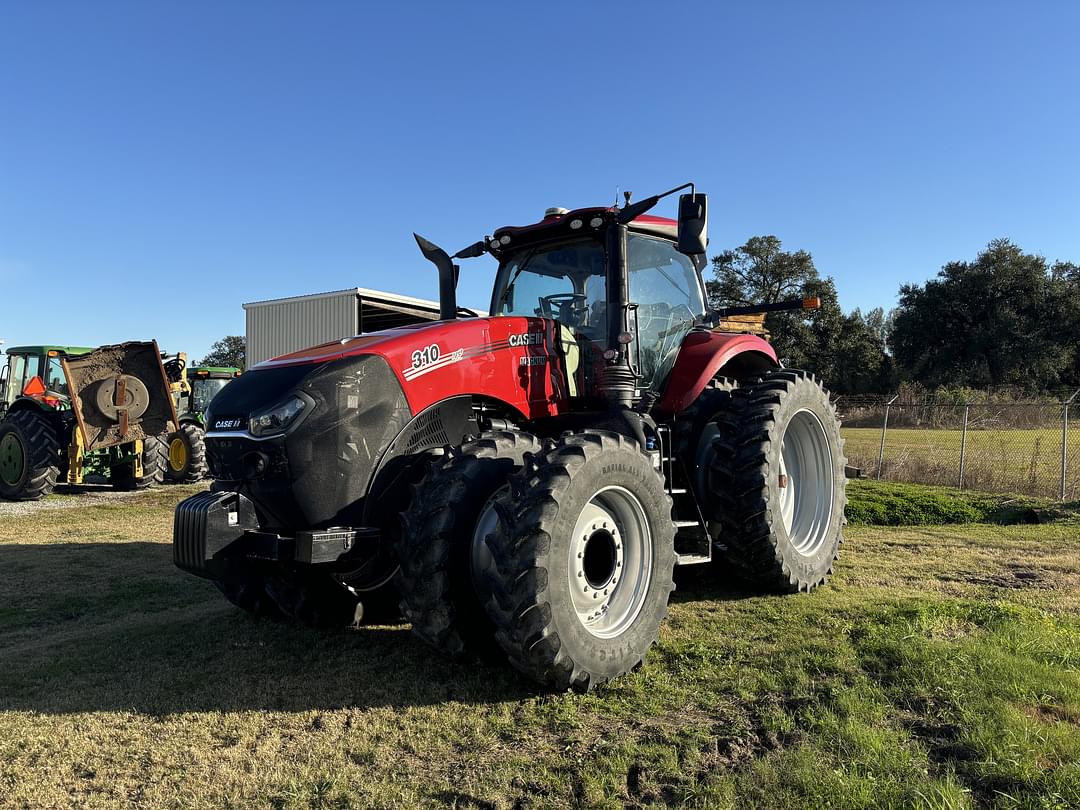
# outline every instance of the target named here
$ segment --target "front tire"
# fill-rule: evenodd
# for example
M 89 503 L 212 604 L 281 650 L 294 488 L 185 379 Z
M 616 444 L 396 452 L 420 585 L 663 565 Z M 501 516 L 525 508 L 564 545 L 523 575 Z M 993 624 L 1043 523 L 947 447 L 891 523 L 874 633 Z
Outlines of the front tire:
M 807 372 L 786 369 L 769 373 L 751 384 L 732 392 L 732 407 L 729 418 L 716 420 L 721 432 L 714 441 L 714 452 L 707 483 L 715 517 L 722 522 L 726 558 L 744 577 L 777 591 L 809 591 L 827 581 L 841 542 L 846 498 L 845 460 L 839 422 L 826 390 Z
M 486 433 L 452 451 L 445 460 L 432 466 L 416 488 L 409 507 L 402 515 L 402 530 L 395 549 L 400 568 L 397 583 L 401 594 L 401 612 L 412 624 L 413 632 L 430 645 L 454 657 L 490 649 L 493 630 L 482 603 L 490 597 L 484 572 L 491 565 L 487 537 L 497 526 L 495 499 L 508 486 L 509 476 L 523 466 L 526 454 L 540 452 L 541 442 L 530 434 L 510 430 Z
M 20 410 L 8 416 L 0 425 L 0 496 L 9 500 L 37 500 L 51 493 L 56 485 L 60 467 L 60 445 L 53 425 L 42 415 L 32 410 Z
M 615 433 L 593 431 L 567 436 L 512 478 L 512 513 L 503 517 L 503 526 L 489 538 L 495 565 L 490 576 L 492 596 L 487 605 L 500 645 L 516 668 L 550 688 L 586 691 L 637 666 L 658 637 L 659 625 L 666 616 L 675 558 L 670 496 L 665 492 L 663 478 L 634 440 Z

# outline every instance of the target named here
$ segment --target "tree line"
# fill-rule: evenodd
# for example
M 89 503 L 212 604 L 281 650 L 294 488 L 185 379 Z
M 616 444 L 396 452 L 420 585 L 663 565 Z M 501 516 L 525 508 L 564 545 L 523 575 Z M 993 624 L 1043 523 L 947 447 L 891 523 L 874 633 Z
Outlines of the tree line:
M 1080 385 L 1080 266 L 1069 262 L 1048 263 L 1044 257 L 1027 253 L 1007 239 L 994 240 L 972 261 L 952 261 L 927 283 L 901 285 L 898 306 L 887 314 L 883 308 L 842 312 L 833 278 L 820 276 L 808 251 L 785 251 L 776 236 L 757 236 L 735 249 L 725 251 L 712 259 L 714 279 L 706 283 L 712 306 L 765 303 L 811 297 L 822 300 L 819 310 L 769 313 L 765 322 L 773 344 L 784 364 L 818 373 L 832 392 L 844 394 L 885 393 L 906 382 L 930 388 L 983 388 L 1009 386 L 1034 394 Z

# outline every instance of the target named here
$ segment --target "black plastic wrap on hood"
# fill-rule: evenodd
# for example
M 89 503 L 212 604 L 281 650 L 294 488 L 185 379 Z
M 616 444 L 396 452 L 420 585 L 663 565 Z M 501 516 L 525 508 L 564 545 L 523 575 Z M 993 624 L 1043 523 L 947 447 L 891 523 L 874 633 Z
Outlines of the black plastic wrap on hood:
M 284 530 L 361 524 L 363 499 L 381 455 L 412 417 L 397 377 L 381 357 L 366 355 L 344 358 L 316 366 L 302 365 L 250 371 L 226 386 L 214 400 L 207 416 L 207 449 L 211 473 L 215 478 L 242 482 L 242 490 L 256 503 L 264 528 Z M 312 401 L 293 428 L 281 436 L 257 440 L 245 435 L 250 414 L 276 405 L 297 392 Z

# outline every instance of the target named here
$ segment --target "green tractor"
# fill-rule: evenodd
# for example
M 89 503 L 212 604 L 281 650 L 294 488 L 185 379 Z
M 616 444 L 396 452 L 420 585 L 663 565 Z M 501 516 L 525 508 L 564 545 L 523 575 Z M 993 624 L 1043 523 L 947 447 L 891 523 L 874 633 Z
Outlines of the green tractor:
M 168 461 L 165 471 L 165 479 L 174 483 L 191 483 L 206 477 L 208 470 L 204 437 L 205 429 L 204 415 L 211 401 L 229 382 L 240 375 L 240 369 L 232 367 L 198 366 L 182 369 L 183 375 L 178 385 L 174 383 L 173 390 L 177 400 L 177 410 L 179 414 L 179 429 L 168 436 Z
M 133 342 L 97 348 L 43 345 L 14 347 L 7 351 L 7 362 L 0 373 L 0 497 L 10 500 L 37 500 L 51 493 L 58 481 L 77 486 L 95 474 L 104 477 L 118 490 L 144 489 L 163 481 L 167 450 L 162 438 L 177 422 L 169 382 L 155 342 Z

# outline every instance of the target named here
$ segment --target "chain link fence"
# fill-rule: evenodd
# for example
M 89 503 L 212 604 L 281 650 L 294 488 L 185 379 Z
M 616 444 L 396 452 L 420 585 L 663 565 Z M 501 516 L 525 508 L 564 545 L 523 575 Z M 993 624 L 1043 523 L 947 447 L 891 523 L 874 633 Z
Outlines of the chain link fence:
M 1080 498 L 1080 391 L 1061 401 L 967 404 L 899 401 L 899 397 L 841 397 L 835 402 L 844 424 L 842 430 L 849 465 L 865 478 L 949 486 L 982 491 L 1022 494 L 1073 501 Z

